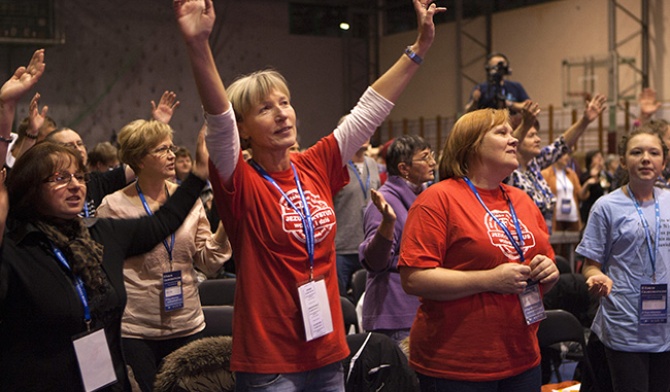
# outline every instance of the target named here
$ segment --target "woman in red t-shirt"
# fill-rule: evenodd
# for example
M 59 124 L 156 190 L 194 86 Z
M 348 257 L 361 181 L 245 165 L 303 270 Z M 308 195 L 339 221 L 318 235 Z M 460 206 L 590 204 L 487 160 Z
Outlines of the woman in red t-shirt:
M 516 156 L 518 140 L 513 137 L 506 110 L 485 109 L 466 114 L 457 121 L 443 149 L 439 170 L 442 181 L 430 187 L 419 196 L 409 211 L 401 246 L 399 265 L 404 291 L 421 297 L 421 304 L 410 332 L 410 363 L 418 373 L 423 391 L 539 391 L 541 384 L 540 357 L 536 334 L 538 322 L 543 318 L 542 293 L 554 285 L 559 276 L 544 219 L 540 211 L 524 191 L 501 183 L 519 164 Z

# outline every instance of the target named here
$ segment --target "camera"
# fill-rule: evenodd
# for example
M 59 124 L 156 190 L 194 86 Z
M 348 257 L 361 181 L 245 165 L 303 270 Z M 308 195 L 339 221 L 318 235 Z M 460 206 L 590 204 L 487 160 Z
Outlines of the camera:
M 501 81 L 503 76 L 511 74 L 509 67 L 504 61 L 499 61 L 498 63 L 492 66 L 487 66 L 487 71 L 488 69 L 489 77 L 493 80 Z

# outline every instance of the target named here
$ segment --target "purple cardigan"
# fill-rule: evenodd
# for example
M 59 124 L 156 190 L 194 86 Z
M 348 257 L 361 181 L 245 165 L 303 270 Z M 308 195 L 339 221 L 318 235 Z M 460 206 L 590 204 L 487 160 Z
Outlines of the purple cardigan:
M 397 217 L 395 224 L 393 242 L 376 234 L 383 217 L 374 204 L 369 203 L 364 216 L 364 228 L 365 238 L 359 247 L 359 259 L 368 272 L 363 309 L 363 327 L 366 331 L 383 330 L 407 329 L 411 327 L 419 304 L 418 297 L 408 295 L 403 291 L 397 267 L 401 237 L 406 220 L 408 211 L 417 196 L 406 182 L 400 176 L 390 176 L 379 191 L 394 210 Z

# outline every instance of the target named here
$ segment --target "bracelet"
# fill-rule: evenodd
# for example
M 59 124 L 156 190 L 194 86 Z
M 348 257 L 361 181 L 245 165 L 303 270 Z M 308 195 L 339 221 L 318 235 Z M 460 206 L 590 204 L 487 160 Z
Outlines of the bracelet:
M 421 65 L 423 61 L 423 58 L 421 57 L 413 51 L 412 50 L 410 46 L 407 46 L 404 50 L 404 54 L 406 55 L 414 62 L 418 65 Z
M 0 135 L 0 142 L 3 142 L 8 144 L 12 142 L 13 141 L 13 137 L 10 135 L 9 137 L 5 137 Z
M 26 137 L 30 139 L 36 140 L 37 139 L 39 134 L 33 135 L 30 134 L 26 132 L 25 134 L 25 138 Z

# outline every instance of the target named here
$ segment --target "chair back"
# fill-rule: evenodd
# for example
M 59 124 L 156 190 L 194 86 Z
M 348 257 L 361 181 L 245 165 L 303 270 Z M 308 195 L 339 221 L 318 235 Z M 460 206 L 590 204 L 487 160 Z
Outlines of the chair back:
M 352 280 L 351 282 L 353 301 L 354 305 L 356 305 L 360 299 L 366 287 L 367 275 L 367 270 L 361 269 L 354 272 L 352 276 Z
M 593 370 L 586 351 L 585 330 L 578 319 L 570 312 L 560 309 L 555 309 L 551 310 L 546 310 L 546 319 L 541 320 L 537 333 L 539 347 L 546 352 L 553 345 L 563 342 L 577 342 L 581 349 L 581 354 L 577 355 L 569 355 L 566 358 L 584 362 L 587 372 L 593 375 Z M 560 383 L 562 380 L 557 366 L 553 366 L 555 376 Z
M 346 297 L 341 296 L 341 304 L 344 322 L 345 329 L 345 333 L 348 334 L 353 325 L 355 333 L 359 333 L 358 323 L 358 319 L 355 307 L 351 301 Z
M 202 282 L 198 285 L 200 300 L 202 306 L 229 305 L 234 305 L 234 297 L 236 285 L 236 278 L 222 278 L 220 279 L 209 279 Z
M 232 336 L 233 332 L 233 307 L 229 305 L 217 305 L 215 306 L 203 306 L 202 308 L 204 315 L 206 325 L 204 330 L 202 332 L 204 337 L 219 336 Z

